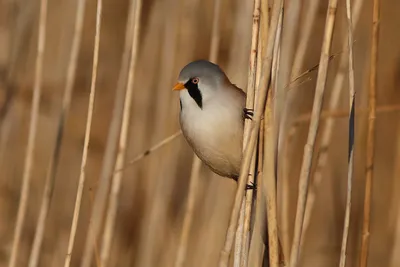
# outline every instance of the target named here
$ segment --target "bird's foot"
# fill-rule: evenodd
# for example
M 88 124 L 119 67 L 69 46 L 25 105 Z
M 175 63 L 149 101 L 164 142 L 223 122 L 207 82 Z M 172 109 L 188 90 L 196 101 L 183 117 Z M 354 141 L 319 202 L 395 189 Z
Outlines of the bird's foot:
M 255 183 L 251 182 L 249 182 L 251 183 L 246 185 L 246 190 L 257 190 L 257 185 Z
M 249 109 L 245 108 L 243 109 L 244 115 L 244 117 L 248 119 L 252 120 L 252 118 L 254 114 L 254 110 L 253 109 Z

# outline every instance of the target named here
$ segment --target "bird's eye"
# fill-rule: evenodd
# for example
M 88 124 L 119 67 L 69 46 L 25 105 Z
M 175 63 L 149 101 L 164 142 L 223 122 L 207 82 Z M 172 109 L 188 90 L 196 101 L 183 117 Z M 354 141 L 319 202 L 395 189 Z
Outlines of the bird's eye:
M 191 80 L 193 84 L 198 84 L 199 82 L 199 78 L 195 77 L 197 78 L 192 78 L 192 80 Z

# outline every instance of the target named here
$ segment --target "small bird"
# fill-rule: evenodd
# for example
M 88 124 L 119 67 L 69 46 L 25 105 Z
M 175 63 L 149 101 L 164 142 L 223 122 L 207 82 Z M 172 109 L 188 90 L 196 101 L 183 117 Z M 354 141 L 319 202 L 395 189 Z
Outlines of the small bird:
M 246 97 L 246 93 L 232 83 L 218 65 L 205 60 L 197 60 L 186 65 L 179 74 L 178 81 L 172 89 L 180 91 L 180 123 L 183 134 L 185 138 L 196 154 L 212 171 L 221 176 L 230 178 L 237 181 L 239 176 L 242 157 L 242 148 L 244 125 L 244 118 L 250 118 L 253 114 L 251 110 L 245 108 Z M 253 189 L 252 185 L 248 185 L 246 189 Z

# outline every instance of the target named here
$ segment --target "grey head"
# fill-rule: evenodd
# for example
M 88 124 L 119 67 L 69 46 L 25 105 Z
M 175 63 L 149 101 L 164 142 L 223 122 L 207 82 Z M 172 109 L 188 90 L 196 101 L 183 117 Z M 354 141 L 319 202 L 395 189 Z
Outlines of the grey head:
M 185 83 L 191 78 L 192 78 L 196 77 L 200 79 L 201 78 L 208 80 L 214 80 L 218 81 L 223 82 L 226 77 L 225 73 L 223 72 L 219 66 L 209 61 L 205 60 L 198 60 L 190 63 L 185 66 L 181 71 L 179 75 L 178 80 L 180 82 Z
M 201 109 L 203 104 L 208 99 L 213 97 L 216 90 L 219 90 L 224 87 L 223 85 L 230 82 L 219 66 L 206 60 L 196 60 L 186 65 L 181 71 L 178 78 L 178 82 L 172 90 L 181 90 L 181 100 L 183 95 L 189 93 L 190 97 L 194 100 Z M 187 89 L 187 91 L 182 89 Z

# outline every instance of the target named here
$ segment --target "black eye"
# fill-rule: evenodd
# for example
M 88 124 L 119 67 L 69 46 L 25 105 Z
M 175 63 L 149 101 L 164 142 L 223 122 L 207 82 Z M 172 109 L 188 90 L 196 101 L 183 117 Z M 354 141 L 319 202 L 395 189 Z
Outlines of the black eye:
M 194 84 L 198 84 L 199 80 L 199 78 L 195 77 L 197 78 L 192 78 L 191 82 Z

